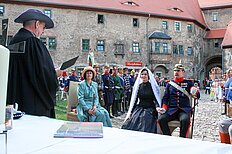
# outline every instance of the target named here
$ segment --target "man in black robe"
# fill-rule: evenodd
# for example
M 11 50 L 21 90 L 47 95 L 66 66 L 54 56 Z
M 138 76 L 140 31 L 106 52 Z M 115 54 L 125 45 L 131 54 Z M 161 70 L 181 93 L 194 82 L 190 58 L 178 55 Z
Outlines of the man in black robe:
M 10 52 L 11 50 L 10 57 L 8 83 L 7 100 L 7 104 L 11 104 L 18 103 L 19 110 L 31 115 L 45 116 L 55 118 L 54 106 L 56 99 L 56 91 L 58 87 L 57 76 L 60 76 L 61 72 L 60 70 L 56 71 L 53 64 L 50 54 L 45 45 L 40 41 L 39 37 L 43 34 L 45 29 L 54 28 L 54 23 L 48 16 L 44 15 L 41 11 L 33 9 L 29 9 L 21 14 L 20 16 L 15 19 L 15 23 L 23 23 L 23 28 L 20 29 L 12 39 L 9 46 Z

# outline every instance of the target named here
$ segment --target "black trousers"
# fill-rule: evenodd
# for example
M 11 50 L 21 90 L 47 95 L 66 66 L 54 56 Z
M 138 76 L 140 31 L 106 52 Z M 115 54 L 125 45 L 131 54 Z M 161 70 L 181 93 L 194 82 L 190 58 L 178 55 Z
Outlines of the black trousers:
M 113 116 L 117 116 L 118 112 L 118 108 L 119 100 L 114 100 L 113 104 L 112 105 L 112 112 Z
M 205 89 L 205 94 L 208 94 L 206 93 L 210 94 L 210 89 L 205 88 L 207 89 Z
M 180 122 L 180 137 L 184 137 L 184 138 L 186 137 L 190 122 L 190 114 L 187 113 L 181 110 L 176 111 L 173 115 L 169 115 L 168 113 L 165 113 L 159 116 L 161 117 L 158 118 L 158 122 L 162 131 L 164 135 L 171 135 L 170 128 L 169 130 L 168 122 L 171 121 L 178 119 Z

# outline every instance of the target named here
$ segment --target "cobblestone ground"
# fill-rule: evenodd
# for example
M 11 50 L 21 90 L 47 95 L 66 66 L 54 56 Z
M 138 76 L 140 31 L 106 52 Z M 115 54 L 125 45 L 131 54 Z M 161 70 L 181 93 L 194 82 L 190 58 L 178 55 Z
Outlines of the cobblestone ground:
M 204 94 L 204 90 L 201 90 L 201 98 L 199 99 L 199 103 L 197 107 L 196 108 L 194 124 L 193 137 L 193 139 L 200 140 L 215 142 L 220 142 L 219 135 L 219 129 L 217 123 L 219 120 L 223 119 L 228 118 L 227 116 L 223 115 L 220 114 L 225 111 L 224 110 L 224 104 L 218 103 L 220 102 L 211 101 L 209 95 Z M 125 117 L 125 114 L 118 117 L 112 119 L 111 118 L 113 127 L 118 128 L 122 126 L 123 121 Z M 173 136 L 178 136 L 179 129 L 178 128 L 173 132 Z

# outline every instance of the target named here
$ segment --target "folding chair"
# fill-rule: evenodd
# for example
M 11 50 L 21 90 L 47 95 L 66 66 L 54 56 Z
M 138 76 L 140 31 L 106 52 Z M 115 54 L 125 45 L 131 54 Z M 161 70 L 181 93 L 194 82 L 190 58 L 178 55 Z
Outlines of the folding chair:
M 190 105 L 192 106 L 192 114 L 190 120 L 190 126 L 188 131 L 187 138 L 191 138 L 192 139 L 193 134 L 194 120 L 195 112 L 195 108 L 197 104 L 197 101 L 199 100 L 194 99 L 192 100 Z M 180 121 L 176 120 L 172 121 L 171 121 L 168 123 L 171 134 L 172 134 L 174 130 L 178 127 L 180 128 Z
M 77 94 L 77 90 L 78 82 L 76 82 L 70 81 L 69 86 L 69 94 L 67 108 L 67 120 L 72 121 L 79 121 L 79 119 L 77 117 L 77 113 L 72 111 L 73 108 L 76 108 L 76 106 L 78 102 Z

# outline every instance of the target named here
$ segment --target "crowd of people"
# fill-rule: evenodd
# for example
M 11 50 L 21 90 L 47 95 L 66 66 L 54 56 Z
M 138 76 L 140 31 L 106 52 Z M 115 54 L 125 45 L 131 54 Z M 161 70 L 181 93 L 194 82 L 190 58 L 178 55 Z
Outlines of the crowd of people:
M 19 31 L 11 40 L 10 45 L 17 46 L 17 44 L 24 45 L 24 52 L 10 52 L 9 76 L 8 83 L 7 103 L 10 104 L 18 103 L 19 109 L 27 114 L 50 117 L 55 119 L 55 112 L 54 107 L 56 99 L 56 92 L 58 88 L 68 95 L 70 81 L 79 82 L 77 90 L 78 103 L 76 109 L 78 119 L 83 122 L 87 121 L 92 122 L 96 121 L 102 122 L 104 126 L 112 127 L 110 118 L 116 117 L 122 114 L 127 113 L 122 129 L 126 129 L 153 133 L 157 133 L 158 125 L 164 135 L 171 135 L 168 124 L 168 122 L 176 119 L 180 121 L 180 137 L 186 137 L 189 128 L 191 115 L 192 111 L 191 100 L 200 98 L 199 85 L 195 85 L 194 82 L 184 79 L 185 67 L 181 63 L 175 65 L 174 70 L 173 79 L 166 82 L 154 76 L 149 68 L 145 67 L 138 72 L 132 70 L 129 75 L 128 68 L 114 66 L 111 68 L 106 64 L 101 73 L 98 65 L 84 67 L 81 76 L 77 76 L 74 68 L 69 75 L 65 71 L 55 70 L 51 57 L 46 47 L 39 38 L 43 34 L 45 29 L 54 27 L 53 21 L 39 10 L 29 9 L 15 19 L 15 23 L 22 23 L 23 27 Z M 203 82 L 206 93 L 212 94 L 212 99 L 224 101 L 229 104 L 232 99 L 232 69 L 229 69 L 227 79 L 223 82 L 216 80 L 212 82 L 206 79 Z M 223 143 L 230 143 L 229 133 L 232 131 L 232 118 L 219 123 L 220 132 L 220 136 Z M 163 94 L 160 90 L 160 86 L 165 86 Z
M 98 88 L 98 95 L 100 104 L 110 113 L 110 118 L 113 118 L 119 116 L 128 111 L 131 94 L 133 86 L 138 74 L 133 70 L 131 72 L 129 76 L 128 72 L 128 68 L 124 67 L 118 67 L 114 66 L 111 68 L 107 63 L 103 68 L 99 68 L 99 64 L 94 64 L 93 68 L 96 73 L 96 76 L 92 80 L 98 84 L 97 90 Z M 63 96 L 68 96 L 69 84 L 70 81 L 79 82 L 83 81 L 85 79 L 81 76 L 77 76 L 74 68 L 69 74 L 69 77 L 66 72 L 65 70 L 62 75 L 58 77 L 60 88 L 59 88 L 61 92 L 61 99 L 67 99 Z M 101 73 L 100 70 L 104 70 Z
M 190 124 L 191 111 L 192 107 L 190 103 L 192 95 L 198 99 L 200 96 L 197 86 L 195 87 L 193 82 L 184 79 L 184 74 L 185 70 L 183 64 L 177 64 L 174 69 L 174 80 L 170 81 L 166 80 L 165 82 L 156 76 L 146 67 L 140 70 L 138 73 L 133 70 L 129 73 L 127 67 L 119 67 L 115 66 L 111 67 L 107 64 L 102 68 L 103 72 L 99 72 L 99 65 L 95 64 L 91 70 L 93 75 L 92 82 L 97 84 L 95 94 L 98 100 L 100 106 L 104 107 L 108 114 L 105 115 L 106 119 L 115 117 L 127 113 L 125 121 L 121 129 L 126 129 L 153 133 L 157 133 L 157 124 L 161 129 L 164 135 L 171 135 L 171 134 L 168 128 L 168 122 L 177 119 L 181 122 L 181 128 L 180 137 L 186 137 L 187 132 Z M 87 117 L 86 114 L 89 115 L 92 109 L 91 104 L 92 96 L 84 99 L 89 106 L 87 109 L 85 104 L 80 111 L 80 106 L 83 106 L 83 101 L 80 96 L 80 90 L 83 91 L 82 84 L 86 85 L 86 80 L 83 74 L 86 73 L 86 67 L 82 73 L 82 77 L 80 81 L 76 80 L 76 82 L 80 82 L 80 85 L 78 89 L 78 100 L 82 103 L 78 103 L 77 108 L 77 113 L 78 117 L 81 121 L 86 121 Z M 163 86 L 166 85 L 164 96 L 161 95 L 160 86 Z M 197 89 L 194 94 L 189 90 L 194 87 Z M 80 113 L 85 115 L 85 120 L 83 120 L 83 117 L 79 117 Z M 174 86 L 170 83 L 176 84 Z M 86 87 L 91 87 L 90 85 Z

